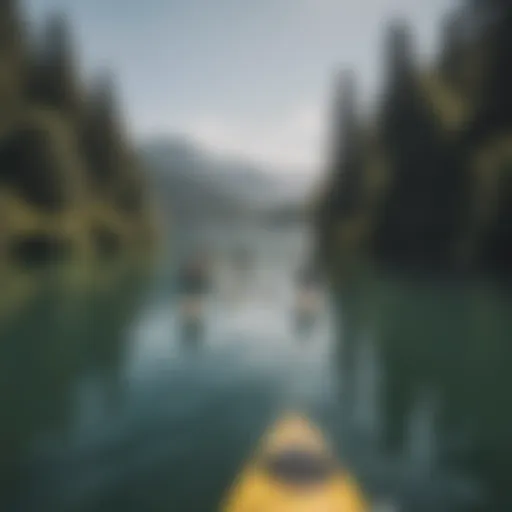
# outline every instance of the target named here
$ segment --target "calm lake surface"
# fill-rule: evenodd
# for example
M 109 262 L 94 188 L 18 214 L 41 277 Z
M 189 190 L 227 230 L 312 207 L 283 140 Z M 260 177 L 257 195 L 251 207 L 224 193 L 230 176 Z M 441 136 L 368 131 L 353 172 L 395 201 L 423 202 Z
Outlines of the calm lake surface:
M 332 438 L 344 464 L 356 476 L 376 507 L 386 503 L 402 511 L 512 510 L 509 494 L 512 420 L 509 392 L 512 387 L 512 303 L 508 294 L 484 283 L 456 284 L 371 275 L 349 282 L 328 301 L 312 338 L 305 343 L 295 339 L 293 327 L 293 275 L 307 250 L 309 239 L 304 228 L 268 229 L 253 227 L 245 230 L 210 228 L 176 241 L 175 261 L 198 242 L 212 251 L 216 288 L 207 306 L 207 332 L 202 344 L 190 347 L 179 336 L 173 277 L 177 262 L 170 260 L 144 278 L 105 268 L 86 279 L 86 285 L 24 276 L 10 279 L 5 285 L 0 314 L 0 394 L 2 417 L 0 425 L 2 510 L 19 512 L 68 511 L 214 511 L 264 430 L 281 413 L 291 408 L 306 412 Z M 254 254 L 253 273 L 238 278 L 232 267 L 232 250 L 242 244 L 249 244 Z

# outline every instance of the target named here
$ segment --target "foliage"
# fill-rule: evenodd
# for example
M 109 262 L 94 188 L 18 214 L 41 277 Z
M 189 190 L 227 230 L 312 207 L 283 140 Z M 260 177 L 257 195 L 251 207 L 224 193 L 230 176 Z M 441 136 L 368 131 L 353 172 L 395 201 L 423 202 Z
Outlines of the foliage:
M 55 244 L 69 245 L 74 249 L 66 253 L 85 256 L 104 253 L 104 237 L 97 234 L 109 232 L 116 243 L 109 244 L 109 253 L 147 242 L 152 220 L 149 214 L 145 179 L 124 128 L 111 79 L 107 76 L 98 81 L 91 91 L 86 92 L 80 77 L 67 21 L 62 15 L 50 16 L 40 39 L 24 32 L 24 25 L 16 0 L 10 0 L 0 5 L 0 107 L 2 114 L 0 125 L 0 207 L 4 213 L 2 220 L 4 234 L 0 258 L 25 259 L 19 255 L 27 252 L 19 248 L 28 248 L 32 259 L 35 248 L 39 259 L 53 259 Z M 29 45 L 29 36 L 35 41 Z
M 427 270 L 474 271 L 498 268 L 502 272 L 512 272 L 510 246 L 512 223 L 510 173 L 503 170 L 510 167 L 512 156 L 509 134 L 512 128 L 512 105 L 511 101 L 512 75 L 507 64 L 512 57 L 512 16 L 510 9 L 492 10 L 493 16 L 483 17 L 481 12 L 492 7 L 469 7 L 451 16 L 444 30 L 444 53 L 428 70 L 416 69 L 410 34 L 402 23 L 394 23 L 388 32 L 387 57 L 387 74 L 382 99 L 371 129 L 362 127 L 353 98 L 345 95 L 343 101 L 352 105 L 336 106 L 334 137 L 336 150 L 332 152 L 331 175 L 318 204 L 318 226 L 323 253 L 328 252 L 332 263 L 348 260 L 340 253 L 364 250 L 374 259 L 396 266 Z M 369 228 L 363 237 L 345 236 L 350 242 L 339 245 L 339 231 L 354 229 L 353 215 L 366 218 Z M 475 18 L 492 20 L 475 31 Z M 353 138 L 354 126 L 358 126 L 362 137 Z M 347 124 L 347 112 L 352 114 Z

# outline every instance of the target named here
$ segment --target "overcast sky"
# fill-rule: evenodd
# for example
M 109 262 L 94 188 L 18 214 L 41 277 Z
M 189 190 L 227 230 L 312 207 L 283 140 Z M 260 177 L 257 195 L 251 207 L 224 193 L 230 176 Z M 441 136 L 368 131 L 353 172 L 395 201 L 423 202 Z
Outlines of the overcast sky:
M 333 73 L 338 69 L 354 68 L 359 78 L 361 96 L 368 99 L 377 91 L 385 20 L 397 15 L 410 20 L 421 52 L 427 55 L 436 50 L 441 17 L 454 4 L 453 0 L 25 0 L 28 13 L 36 21 L 56 8 L 65 11 L 73 23 L 84 68 L 90 77 L 95 69 L 107 67 L 115 71 L 125 111 L 135 137 L 142 139 L 156 134 L 185 133 L 204 145 L 219 151 L 247 157 L 280 168 L 313 169 L 318 166 L 326 122 L 325 109 L 330 99 Z

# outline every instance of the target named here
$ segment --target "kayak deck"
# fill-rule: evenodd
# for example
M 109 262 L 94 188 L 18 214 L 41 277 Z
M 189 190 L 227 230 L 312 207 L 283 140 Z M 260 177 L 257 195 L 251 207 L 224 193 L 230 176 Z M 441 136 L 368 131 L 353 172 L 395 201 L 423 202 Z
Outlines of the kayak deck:
M 283 418 L 265 435 L 261 444 L 255 455 L 239 476 L 221 508 L 221 512 L 364 512 L 370 510 L 353 478 L 340 467 L 321 432 L 304 418 L 293 414 Z

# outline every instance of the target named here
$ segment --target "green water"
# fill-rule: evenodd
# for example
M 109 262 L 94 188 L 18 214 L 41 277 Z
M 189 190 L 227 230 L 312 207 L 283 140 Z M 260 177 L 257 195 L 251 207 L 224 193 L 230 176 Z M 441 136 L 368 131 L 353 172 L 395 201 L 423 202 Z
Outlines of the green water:
M 341 288 L 339 306 L 341 320 L 339 328 L 345 340 L 340 371 L 352 391 L 358 351 L 370 342 L 379 373 L 375 400 L 381 412 L 378 429 L 379 450 L 387 454 L 388 460 L 410 458 L 414 467 L 423 466 L 428 468 L 430 482 L 439 477 L 440 504 L 434 503 L 424 510 L 439 510 L 441 506 L 449 510 L 510 510 L 512 506 L 508 483 L 512 468 L 512 451 L 509 437 L 512 430 L 512 412 L 510 405 L 512 350 L 512 296 L 509 290 L 486 281 L 456 282 L 431 278 L 414 278 L 380 273 L 362 276 Z M 453 502 L 448 498 L 456 489 L 464 499 Z M 362 400 L 353 392 L 351 401 Z M 420 509 L 413 504 L 411 510 Z
M 290 276 L 298 250 L 280 235 L 258 243 L 259 270 L 242 299 L 213 298 L 208 315 L 208 334 L 202 346 L 189 347 L 180 339 L 175 320 L 177 299 L 173 294 L 171 264 L 146 277 L 98 278 L 81 287 L 37 281 L 23 294 L 15 294 L 0 324 L 1 475 L 3 511 L 215 511 L 224 493 L 268 424 L 284 409 L 295 406 L 306 411 L 334 439 L 340 457 L 375 501 L 389 500 L 404 510 L 512 510 L 507 485 L 510 473 L 512 415 L 508 390 L 512 388 L 511 356 L 512 310 L 509 295 L 483 283 L 453 284 L 368 275 L 345 286 L 326 313 L 309 345 L 294 340 L 290 311 Z

